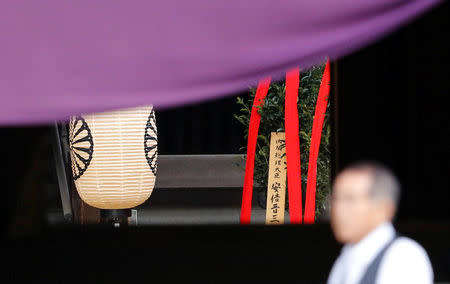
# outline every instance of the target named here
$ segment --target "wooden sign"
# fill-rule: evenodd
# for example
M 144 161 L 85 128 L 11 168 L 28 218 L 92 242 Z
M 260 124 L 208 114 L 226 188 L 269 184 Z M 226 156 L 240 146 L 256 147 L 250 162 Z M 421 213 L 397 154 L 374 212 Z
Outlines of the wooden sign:
M 266 224 L 271 225 L 284 224 L 285 205 L 286 187 L 286 160 L 285 137 L 285 132 L 271 132 L 270 150 L 269 165 L 266 212 Z

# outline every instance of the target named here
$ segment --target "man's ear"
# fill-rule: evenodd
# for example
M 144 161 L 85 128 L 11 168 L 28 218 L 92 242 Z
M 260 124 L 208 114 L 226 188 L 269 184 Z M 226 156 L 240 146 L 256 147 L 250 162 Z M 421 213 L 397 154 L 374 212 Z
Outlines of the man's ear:
M 394 203 L 390 200 L 382 198 L 377 198 L 377 197 L 372 199 L 372 206 L 374 206 L 374 208 L 375 212 L 373 213 L 377 216 L 373 216 L 378 220 L 374 222 L 381 222 L 390 221 L 394 218 L 396 210 L 396 207 Z
M 384 200 L 380 201 L 385 219 L 387 220 L 385 221 L 392 221 L 394 218 L 396 213 L 397 207 L 395 203 L 391 200 L 386 199 Z

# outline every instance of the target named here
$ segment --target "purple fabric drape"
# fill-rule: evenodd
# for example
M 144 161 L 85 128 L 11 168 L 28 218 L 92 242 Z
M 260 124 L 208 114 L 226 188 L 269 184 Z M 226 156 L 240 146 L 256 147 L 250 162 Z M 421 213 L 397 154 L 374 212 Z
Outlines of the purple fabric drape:
M 375 41 L 435 5 L 439 0 L 245 0 L 212 1 L 208 0 L 178 0 L 72 0 L 1 0 L 0 8 L 0 125 L 13 125 L 44 123 L 74 115 L 152 103 L 158 108 L 180 105 L 222 96 L 257 85 L 258 80 L 269 75 L 279 79 L 285 71 L 296 66 L 306 68 L 317 62 L 323 62 L 326 56 L 334 59 L 352 52 Z

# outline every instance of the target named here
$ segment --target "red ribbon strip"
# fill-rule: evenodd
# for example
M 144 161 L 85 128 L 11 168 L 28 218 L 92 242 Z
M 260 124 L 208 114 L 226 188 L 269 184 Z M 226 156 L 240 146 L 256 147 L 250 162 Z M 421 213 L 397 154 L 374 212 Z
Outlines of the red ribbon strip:
M 297 105 L 300 76 L 300 70 L 296 67 L 295 69 L 288 71 L 286 75 L 286 86 L 285 109 L 286 156 L 287 166 L 287 178 L 289 202 L 290 224 L 302 224 L 302 203 L 301 180 L 300 155 L 299 128 L 298 103 Z
M 256 147 L 257 139 L 259 128 L 261 118 L 258 112 L 258 108 L 263 104 L 264 100 L 267 95 L 270 84 L 271 78 L 269 77 L 260 81 L 258 86 L 252 108 L 248 135 L 247 154 L 245 175 L 244 182 L 243 194 L 241 211 L 240 222 L 242 224 L 250 224 L 251 216 L 252 199 L 253 187 L 254 165 Z
M 311 142 L 309 158 L 308 171 L 306 196 L 305 209 L 304 223 L 309 224 L 313 224 L 315 220 L 315 209 L 317 169 L 317 162 L 321 139 L 322 130 L 330 91 L 330 63 L 327 61 L 322 78 L 316 105 L 315 113 L 311 137 Z

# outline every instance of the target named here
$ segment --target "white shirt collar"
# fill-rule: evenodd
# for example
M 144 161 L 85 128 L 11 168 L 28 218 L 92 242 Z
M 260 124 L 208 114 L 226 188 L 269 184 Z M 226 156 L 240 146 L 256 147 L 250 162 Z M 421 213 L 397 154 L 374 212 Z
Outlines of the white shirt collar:
M 343 247 L 342 254 L 346 260 L 347 263 L 352 263 L 356 269 L 351 273 L 350 277 L 354 279 L 351 280 L 355 280 L 363 276 L 359 273 L 363 272 L 381 250 L 395 235 L 395 230 L 391 223 L 386 222 L 386 223 L 381 224 L 368 234 L 362 240 L 355 244 L 348 244 Z

